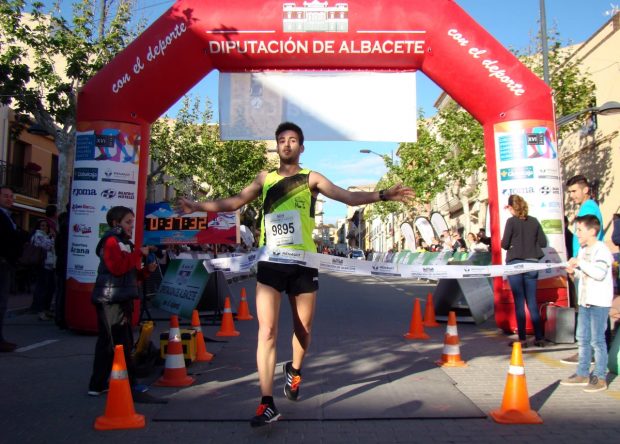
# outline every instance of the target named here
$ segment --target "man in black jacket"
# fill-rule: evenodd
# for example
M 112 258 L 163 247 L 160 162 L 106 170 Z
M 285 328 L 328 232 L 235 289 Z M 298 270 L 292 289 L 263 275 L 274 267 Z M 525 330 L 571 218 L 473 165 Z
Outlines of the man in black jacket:
M 11 352 L 15 350 L 17 345 L 5 340 L 3 334 L 4 319 L 7 309 L 12 271 L 22 250 L 22 237 L 20 231 L 14 222 L 10 210 L 14 202 L 14 194 L 11 188 L 0 184 L 0 294 L 0 352 Z

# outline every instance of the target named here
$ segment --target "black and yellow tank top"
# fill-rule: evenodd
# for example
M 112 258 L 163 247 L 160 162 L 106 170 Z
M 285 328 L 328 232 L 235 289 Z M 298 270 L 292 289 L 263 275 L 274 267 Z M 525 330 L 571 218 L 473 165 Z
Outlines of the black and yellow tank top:
M 263 205 L 263 216 L 261 223 L 260 246 L 266 245 L 272 248 L 279 247 L 316 252 L 316 247 L 312 235 L 315 225 L 315 206 L 316 200 L 309 187 L 309 175 L 311 171 L 307 169 L 302 169 L 295 175 L 288 177 L 281 176 L 275 171 L 268 173 L 265 179 L 262 191 Z

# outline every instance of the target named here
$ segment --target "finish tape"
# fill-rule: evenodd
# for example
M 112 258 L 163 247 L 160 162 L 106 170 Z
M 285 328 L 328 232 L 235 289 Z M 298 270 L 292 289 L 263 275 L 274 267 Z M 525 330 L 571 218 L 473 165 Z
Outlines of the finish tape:
M 519 274 L 532 271 L 543 271 L 556 268 L 565 268 L 567 263 L 542 263 L 530 262 L 507 265 L 416 265 L 367 261 L 283 248 L 270 249 L 265 246 L 255 251 L 239 256 L 205 260 L 204 264 L 209 272 L 220 271 L 235 273 L 249 272 L 258 261 L 287 264 L 294 264 L 317 269 L 321 271 L 329 271 L 347 274 L 399 278 L 450 279 L 469 279 L 498 277 Z

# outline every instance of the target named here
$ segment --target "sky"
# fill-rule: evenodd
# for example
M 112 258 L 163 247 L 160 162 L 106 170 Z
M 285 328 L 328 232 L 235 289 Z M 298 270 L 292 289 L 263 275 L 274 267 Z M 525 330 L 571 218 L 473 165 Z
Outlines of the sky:
M 369 149 L 379 154 L 393 155 L 397 148 L 397 144 L 368 142 L 318 142 L 306 141 L 301 160 L 304 167 L 317 171 L 343 188 L 377 182 L 386 171 L 382 158 L 377 155 L 360 153 L 360 149 Z M 463 9 L 502 44 L 507 48 L 523 49 L 528 47 L 539 30 L 540 0 L 455 0 Z M 584 41 L 594 33 L 610 18 L 609 13 L 620 1 L 612 2 L 608 0 L 545 0 L 545 7 L 548 30 L 554 27 L 558 30 L 563 43 L 570 44 Z M 426 117 L 435 115 L 434 103 L 442 90 L 420 71 L 417 75 L 417 108 L 422 108 Z M 173 5 L 175 1 L 147 0 L 137 0 L 137 13 L 150 23 L 154 21 Z M 206 95 L 212 102 L 215 116 L 217 116 L 218 72 L 212 72 L 188 93 L 201 98 Z M 324 211 L 324 223 L 333 223 L 346 216 L 346 205 L 325 198 Z M 173 117 L 179 108 L 178 102 L 166 114 Z

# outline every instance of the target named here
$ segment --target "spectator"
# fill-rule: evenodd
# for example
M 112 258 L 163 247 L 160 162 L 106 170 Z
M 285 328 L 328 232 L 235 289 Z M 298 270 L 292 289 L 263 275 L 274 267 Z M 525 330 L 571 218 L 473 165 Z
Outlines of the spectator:
M 132 388 L 134 401 L 150 403 L 154 402 L 161 403 L 159 399 L 148 396 L 144 388 L 136 383 L 135 370 L 131 353 L 133 346 L 133 338 L 131 322 L 134 299 L 139 298 L 139 278 L 147 277 L 142 265 L 142 259 L 148 257 L 151 249 L 144 246 L 136 251 L 131 240 L 135 218 L 133 211 L 127 207 L 116 206 L 107 211 L 106 219 L 110 228 L 103 236 L 97 245 L 95 252 L 100 259 L 95 283 L 91 299 L 97 312 L 98 337 L 95 349 L 95 354 L 88 392 L 88 396 L 98 396 L 108 390 L 108 378 L 112 368 L 115 345 L 123 345 L 129 381 Z M 155 259 L 147 264 L 148 271 L 153 272 L 157 266 Z
M 615 246 L 620 248 L 620 214 L 617 213 L 612 216 L 613 226 L 612 237 L 612 241 Z
M 566 182 L 567 192 L 571 201 L 580 208 L 576 217 L 584 216 L 590 214 L 598 218 L 601 228 L 598 234 L 598 240 L 603 240 L 603 219 L 598 205 L 591 197 L 591 190 L 587 178 L 582 175 L 577 175 L 572 177 Z M 577 281 L 579 274 L 574 274 L 573 279 L 569 279 L 568 282 L 570 305 L 578 310 L 579 309 L 577 301 L 578 297 L 576 289 L 580 286 Z M 577 229 L 574 227 L 573 231 L 572 254 L 570 257 L 577 257 L 580 247 L 578 239 L 574 234 Z M 578 365 L 578 354 L 574 354 L 566 358 L 561 359 L 561 363 Z
M 579 283 L 578 290 L 579 316 L 577 324 L 578 357 L 578 366 L 575 374 L 566 379 L 561 381 L 561 385 L 586 386 L 583 391 L 590 392 L 595 392 L 607 390 L 606 377 L 608 355 L 605 337 L 610 309 L 613 296 L 613 288 L 611 268 L 613 259 L 606 245 L 597 238 L 600 230 L 600 221 L 595 215 L 584 215 L 576 218 L 576 230 L 575 235 L 578 239 L 581 247 L 577 257 L 573 257 L 568 261 L 567 272 L 581 275 L 577 281 Z M 592 350 L 594 348 L 594 370 L 590 376 Z
M 620 248 L 620 214 L 613 214 L 613 222 L 612 241 L 616 247 Z M 618 264 L 620 261 L 620 252 L 618 252 L 613 254 L 614 259 L 615 285 L 615 294 L 620 294 L 620 273 L 618 268 Z
M 69 227 L 69 212 L 63 212 L 58 217 L 58 230 L 55 241 L 56 265 L 56 283 L 55 306 L 55 324 L 62 329 L 66 328 L 65 309 L 65 286 L 67 270 L 68 243 Z
M 441 251 L 453 251 L 453 239 L 450 231 L 448 230 L 444 230 L 441 235 Z
M 453 253 L 467 251 L 464 240 L 463 241 L 462 237 L 458 231 L 456 231 L 452 233 L 452 240 L 453 238 L 452 249 Z
M 36 229 L 30 241 L 34 245 L 43 249 L 47 252 L 43 263 L 37 266 L 36 273 L 36 280 L 33 298 L 32 310 L 38 314 L 39 320 L 44 321 L 52 319 L 53 315 L 51 311 L 51 306 L 56 286 L 55 281 L 55 275 L 56 257 L 54 245 L 55 241 L 55 235 L 51 230 L 49 225 L 47 219 L 40 219 L 36 225 Z
M 528 204 L 520 195 L 509 195 L 507 208 L 512 216 L 507 220 L 501 244 L 502 248 L 507 250 L 506 259 L 506 264 L 526 263 L 530 262 L 535 263 L 544 256 L 542 249 L 547 246 L 547 239 L 538 220 L 528 214 Z M 519 340 L 524 348 L 527 348 L 526 335 L 526 325 L 525 304 L 527 303 L 528 308 L 535 333 L 535 340 L 534 344 L 538 347 L 544 347 L 543 327 L 536 298 L 538 271 L 531 271 L 507 277 L 513 294 Z
M 583 216 L 589 214 L 596 216 L 599 220 L 601 228 L 598 234 L 598 240 L 603 240 L 604 233 L 602 228 L 603 226 L 603 218 L 599 206 L 591 197 L 591 192 L 588 180 L 584 175 L 577 175 L 570 178 L 566 184 L 569 197 L 572 202 L 579 207 L 577 217 Z M 572 257 L 576 257 L 578 254 L 580 246 L 577 237 L 573 236 L 573 242 Z
M 442 247 L 442 246 L 438 239 L 434 237 L 433 239 L 432 237 L 432 241 L 429 248 L 429 251 L 434 252 L 436 252 L 441 251 Z
M 21 253 L 24 238 L 20 235 L 21 231 L 16 225 L 12 218 L 11 209 L 14 203 L 14 194 L 12 189 L 4 185 L 0 185 L 0 293 L 0 352 L 12 352 L 16 349 L 17 345 L 5 340 L 3 332 L 4 320 L 7 309 L 11 280 L 16 263 Z
M 51 204 L 46 207 L 45 214 L 45 219 L 47 222 L 51 233 L 55 236 L 58 230 L 58 222 L 57 205 Z
M 483 243 L 483 244 L 487 245 L 488 249 L 486 250 L 490 249 L 491 245 L 491 238 L 486 236 L 486 231 L 484 228 L 480 228 L 482 229 L 479 229 L 478 236 L 479 242 Z
M 488 246 L 480 241 L 478 237 L 475 233 L 472 232 L 468 233 L 467 238 L 469 244 L 468 251 L 472 253 L 477 252 L 487 252 L 488 250 Z
M 567 257 L 568 259 L 572 257 L 573 257 L 573 241 L 574 237 L 573 233 L 569 230 L 568 225 L 569 227 L 569 221 L 567 216 L 565 214 L 564 219 L 564 235 L 565 245 Z
M 416 252 L 424 252 L 429 251 L 426 243 L 423 238 L 419 238 L 416 242 L 417 245 Z

